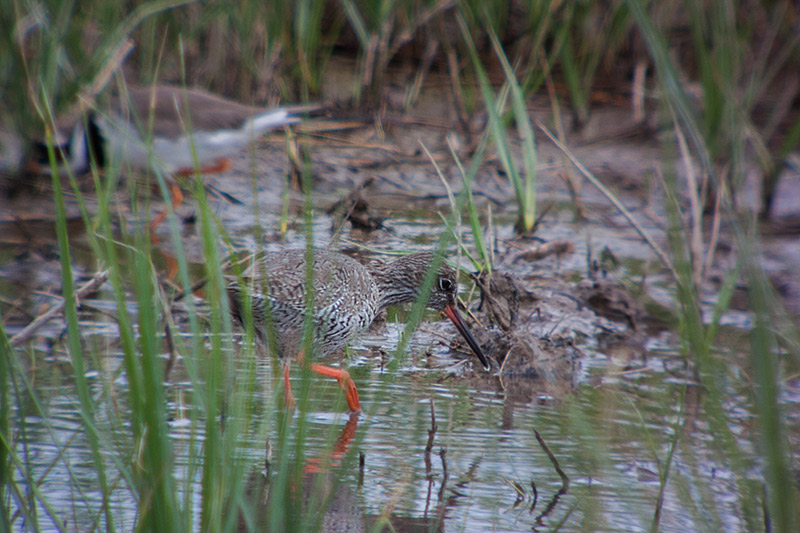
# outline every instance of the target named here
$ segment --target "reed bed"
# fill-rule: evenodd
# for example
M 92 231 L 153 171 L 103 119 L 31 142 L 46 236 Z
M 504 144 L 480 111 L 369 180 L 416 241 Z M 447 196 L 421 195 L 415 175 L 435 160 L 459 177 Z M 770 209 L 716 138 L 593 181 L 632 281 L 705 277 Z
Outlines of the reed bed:
M 354 86 L 345 105 L 376 109 L 389 70 L 400 63 L 414 66 L 405 101 L 410 105 L 430 68 L 449 72 L 455 102 L 464 118 L 483 109 L 489 122 L 468 165 L 453 152 L 464 185 L 444 219 L 440 250 L 455 237 L 478 269 L 492 270 L 491 251 L 470 186 L 487 157 L 496 155 L 515 194 L 518 234 L 535 233 L 537 146 L 549 128 L 531 123 L 526 100 L 550 83 L 554 108 L 566 105 L 575 124 L 585 123 L 608 82 L 636 90 L 634 73 L 644 68 L 648 105 L 657 108 L 665 153 L 673 153 L 661 182 L 669 224 L 666 249 L 655 251 L 674 280 L 677 326 L 685 358 L 705 392 L 702 404 L 721 461 L 731 465 L 743 522 L 748 530 L 800 530 L 798 497 L 780 396 L 782 380 L 800 361 L 796 328 L 758 265 L 757 220 L 732 204 L 753 158 L 764 177 L 763 208 L 768 215 L 778 170 L 800 141 L 794 84 L 780 73 L 800 65 L 797 7 L 791 2 L 713 0 L 651 3 L 633 0 L 603 2 L 408 0 L 230 2 L 152 1 L 125 5 L 107 0 L 84 6 L 69 2 L 7 0 L 0 11 L 2 50 L 0 57 L 0 110 L 4 127 L 27 139 L 43 137 L 51 167 L 66 328 L 65 342 L 82 424 L 64 440 L 51 422 L 44 423 L 65 458 L 71 442 L 84 438 L 97 477 L 87 489 L 76 483 L 76 507 L 90 509 L 94 530 L 217 531 L 256 528 L 260 514 L 250 498 L 253 460 L 241 447 L 241 439 L 263 440 L 274 427 L 278 438 L 267 447 L 279 451 L 266 460 L 273 474 L 266 517 L 271 530 L 319 530 L 329 498 L 321 487 L 312 493 L 312 514 L 295 495 L 307 457 L 308 420 L 287 416 L 276 393 L 264 407 L 250 401 L 260 370 L 252 326 L 241 345 L 235 345 L 224 286 L 232 251 L 224 228 L 215 219 L 199 179 L 194 185 L 206 283 L 203 309 L 189 296 L 184 299 L 186 321 L 177 326 L 171 316 L 176 291 L 160 284 L 148 232 L 115 231 L 112 196 L 120 175 L 94 168 L 92 174 L 98 209 L 95 215 L 82 211 L 97 270 L 106 272 L 113 295 L 123 366 L 115 376 L 101 372 L 100 388 L 89 386 L 87 372 L 103 367 L 102 354 L 87 347 L 79 326 L 70 238 L 64 211 L 64 182 L 83 207 L 83 193 L 73 178 L 59 173 L 56 117 L 85 110 L 112 80 L 143 84 L 156 80 L 207 88 L 252 103 L 314 100 L 322 94 L 334 53 L 355 56 Z M 32 346 L 14 346 L 0 326 L 0 500 L 0 530 L 71 530 L 69 517 L 59 516 L 42 490 L 28 456 L 29 429 L 21 407 L 46 419 L 46 409 L 26 376 L 37 356 Z M 747 283 L 754 322 L 749 349 L 758 449 L 746 451 L 731 430 L 732 413 L 726 396 L 729 362 L 715 350 L 720 320 L 740 279 Z M 703 228 L 704 216 L 733 227 L 740 260 L 725 276 L 710 320 L 703 318 L 701 296 L 717 243 Z M 182 361 L 192 389 L 187 416 L 191 443 L 180 451 L 170 434 L 165 351 Z M 677 476 L 671 469 L 686 418 L 678 416 L 671 435 L 655 435 L 652 447 L 662 491 Z M 178 289 L 190 296 L 194 287 L 175 215 L 170 210 L 171 241 L 176 252 Z M 707 523 L 702 505 L 712 488 L 679 476 L 677 482 L 691 502 L 698 522 Z M 592 442 L 601 429 L 592 423 L 590 409 L 570 413 L 576 441 Z M 135 524 L 125 523 L 117 506 L 121 494 L 136 501 Z M 587 446 L 585 464 L 606 465 L 605 447 Z M 581 497 L 584 525 L 602 514 L 587 495 Z M 468 216 L 474 251 L 460 243 L 460 215 Z M 355 465 L 358 439 L 335 469 L 342 473 Z M 311 183 L 305 175 L 305 227 L 311 232 Z M 312 381 L 305 370 L 299 396 L 301 409 L 308 404 Z M 422 318 L 424 301 L 413 307 L 404 340 Z M 649 528 L 659 530 L 662 500 L 655 502 Z M 403 357 L 403 341 L 389 369 L 388 385 Z M 157 173 L 152 178 L 168 199 L 165 177 Z M 752 481 L 754 463 L 762 473 L 763 485 Z M 327 444 L 332 451 L 337 440 L 332 427 Z M 130 418 L 122 418 L 119 403 L 124 402 Z M 685 398 L 674 399 L 682 413 Z

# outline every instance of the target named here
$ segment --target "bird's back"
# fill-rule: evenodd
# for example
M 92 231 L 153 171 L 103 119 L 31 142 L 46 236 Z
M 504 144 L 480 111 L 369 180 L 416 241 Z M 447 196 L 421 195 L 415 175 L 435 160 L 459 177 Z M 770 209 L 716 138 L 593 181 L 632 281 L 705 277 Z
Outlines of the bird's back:
M 246 119 L 268 110 L 261 108 L 249 106 L 201 90 L 169 86 L 130 88 L 125 96 L 113 98 L 110 105 L 112 112 L 140 123 L 142 127 L 149 127 L 152 119 L 152 130 L 161 136 L 174 138 L 186 133 L 188 128 L 197 131 L 213 131 L 223 129 L 237 129 L 242 127 Z
M 113 153 L 135 167 L 147 168 L 150 164 L 148 153 L 151 149 L 156 160 L 169 172 L 194 168 L 196 158 L 201 166 L 223 157 L 232 157 L 241 149 L 270 129 L 297 122 L 298 118 L 285 109 L 268 110 L 247 105 L 199 90 L 168 86 L 130 88 L 126 94 L 110 99 L 109 113 L 99 114 L 98 122 Z
M 344 346 L 371 323 L 378 311 L 379 300 L 377 287 L 367 269 L 352 258 L 340 254 L 315 250 L 312 266 L 314 348 L 316 352 L 325 355 Z M 273 323 L 280 356 L 293 356 L 300 350 L 306 313 L 306 289 L 309 284 L 305 250 L 290 250 L 266 256 L 263 261 L 255 262 L 243 275 L 243 281 L 249 290 L 254 327 L 264 342 L 270 337 L 270 319 Z M 237 280 L 231 280 L 229 287 L 232 313 L 243 321 L 247 314 L 243 312 L 241 291 Z

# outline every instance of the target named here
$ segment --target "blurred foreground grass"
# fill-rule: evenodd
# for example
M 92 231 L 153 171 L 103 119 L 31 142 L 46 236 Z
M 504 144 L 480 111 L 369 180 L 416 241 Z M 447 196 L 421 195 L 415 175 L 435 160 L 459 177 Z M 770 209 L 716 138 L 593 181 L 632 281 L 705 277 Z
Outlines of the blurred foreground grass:
M 728 192 L 742 186 L 749 161 L 755 160 L 767 186 L 800 139 L 797 111 L 799 16 L 791 1 L 581 2 L 314 0 L 259 2 L 146 2 L 135 4 L 4 0 L 0 12 L 0 89 L 3 126 L 25 138 L 38 138 L 55 116 L 80 107 L 78 96 L 91 100 L 119 67 L 133 84 L 160 81 L 204 87 L 250 103 L 293 102 L 317 98 L 328 75 L 331 54 L 355 56 L 352 86 L 346 105 L 379 106 L 387 71 L 396 64 L 413 65 L 405 102 L 412 106 L 420 81 L 432 68 L 449 72 L 455 104 L 465 116 L 484 106 L 491 116 L 479 157 L 491 137 L 519 201 L 519 232 L 532 231 L 536 217 L 534 129 L 525 113 L 525 97 L 554 86 L 554 109 L 566 101 L 578 126 L 591 115 L 593 102 L 610 93 L 636 103 L 637 93 L 658 112 L 675 156 L 664 178 L 669 219 L 667 262 L 673 272 L 683 351 L 707 394 L 703 400 L 720 452 L 731 463 L 746 526 L 781 531 L 798 530 L 797 496 L 781 411 L 780 388 L 785 370 L 798 367 L 797 333 L 758 266 L 753 219 L 737 215 Z M 176 329 L 163 314 L 164 298 L 144 235 L 114 235 L 108 206 L 100 206 L 91 239 L 98 264 L 108 269 L 116 303 L 132 421 L 104 420 L 101 414 L 114 411 L 111 395 L 93 395 L 86 384 L 84 352 L 75 316 L 69 246 L 60 182 L 53 176 L 69 345 L 79 404 L 102 499 L 96 528 L 114 531 L 117 521 L 111 499 L 120 484 L 132 492 L 138 504 L 137 528 L 148 531 L 194 530 L 193 479 L 201 478 L 200 529 L 234 530 L 239 514 L 248 515 L 244 482 L 249 464 L 236 443 L 254 420 L 254 408 L 245 394 L 234 395 L 230 328 L 225 298 L 210 298 L 210 346 L 205 345 L 204 327 L 194 308 L 188 310 L 190 338 L 175 335 L 197 398 L 191 420 L 203 441 L 178 484 L 164 406 L 162 346 L 164 329 Z M 751 289 L 751 310 L 756 318 L 750 348 L 763 489 L 751 483 L 747 453 L 732 433 L 726 399 L 717 379 L 727 363 L 712 353 L 715 335 L 739 274 Z M 12 404 L 37 403 L 23 367 L 29 353 L 13 349 L 3 337 L 0 466 L 3 527 L 9 529 L 21 519 L 32 530 L 46 519 L 67 530 L 59 516 L 39 513 L 48 504 L 26 462 L 24 417 L 11 422 Z M 710 322 L 700 313 L 700 293 L 714 242 L 703 234 L 703 207 L 732 225 L 741 255 L 721 289 Z M 278 424 L 281 446 L 293 431 L 297 448 L 280 447 L 270 521 L 280 526 L 292 489 L 303 463 L 303 422 L 297 428 L 278 406 L 263 424 Z M 217 247 L 225 232 L 215 221 L 198 183 L 199 222 L 210 295 L 224 294 L 222 264 Z M 191 293 L 191 281 L 173 216 L 171 220 L 182 290 Z M 132 431 L 132 446 L 104 459 L 113 431 Z M 523 168 L 517 168 L 510 149 L 512 121 L 524 143 Z M 687 194 L 676 179 L 685 163 L 697 163 L 697 177 Z M 255 383 L 254 346 L 249 341 L 244 348 L 245 383 Z M 677 430 L 658 473 L 663 488 L 669 479 L 671 459 L 679 434 Z M 135 319 L 126 314 L 126 300 L 132 294 L 138 306 Z M 472 228 L 481 243 L 476 211 L 468 197 Z M 470 184 L 480 160 L 461 176 Z M 113 463 L 114 479 L 106 476 L 106 461 Z M 657 510 L 651 528 L 659 528 Z

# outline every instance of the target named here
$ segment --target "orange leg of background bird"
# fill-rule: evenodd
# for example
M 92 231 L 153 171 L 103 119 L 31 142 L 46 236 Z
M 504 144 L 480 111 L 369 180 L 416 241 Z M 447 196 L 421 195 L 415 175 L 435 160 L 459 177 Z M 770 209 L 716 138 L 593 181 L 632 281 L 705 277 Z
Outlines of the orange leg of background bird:
M 203 174 L 220 173 L 227 172 L 232 166 L 232 159 L 223 157 L 218 159 L 210 165 L 199 169 L 199 173 Z M 183 201 L 184 197 L 180 187 L 175 183 L 171 183 L 171 201 L 173 210 L 177 209 Z M 165 209 L 155 217 L 150 225 L 151 236 L 155 230 L 167 219 L 167 212 Z M 175 174 L 179 176 L 189 176 L 195 173 L 194 169 L 180 169 Z
M 293 395 L 290 382 L 289 375 L 290 368 L 289 364 L 284 364 L 284 371 L 285 393 L 285 401 L 288 409 L 292 409 L 296 406 L 296 402 Z
M 232 159 L 225 157 L 223 157 L 216 160 L 208 166 L 200 167 L 198 172 L 201 174 L 205 174 L 224 173 L 230 170 L 232 166 Z M 195 168 L 179 169 L 176 174 L 180 176 L 190 176 L 195 174 Z
M 334 368 L 319 364 L 313 363 L 310 368 L 313 372 L 337 379 L 341 388 L 344 392 L 350 410 L 354 412 L 360 412 L 361 408 L 358 393 L 356 387 L 351 378 L 349 373 L 345 370 Z
M 202 173 L 224 173 L 230 170 L 232 166 L 232 160 L 229 158 L 220 158 L 212 165 L 207 167 L 203 167 L 201 170 Z
M 153 242 L 157 245 L 158 240 L 155 236 L 155 231 L 166 219 L 168 215 L 166 210 L 163 210 L 150 222 L 150 231 Z M 180 206 L 183 201 L 184 197 L 180 188 L 177 184 L 173 183 L 170 185 L 171 189 L 171 203 L 174 211 Z

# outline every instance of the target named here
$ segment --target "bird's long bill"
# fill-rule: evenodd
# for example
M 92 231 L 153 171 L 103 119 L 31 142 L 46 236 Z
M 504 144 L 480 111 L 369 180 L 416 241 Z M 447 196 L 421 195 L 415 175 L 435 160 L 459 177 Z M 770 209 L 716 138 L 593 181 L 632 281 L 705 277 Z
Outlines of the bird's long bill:
M 444 309 L 445 314 L 453 323 L 459 332 L 464 338 L 472 350 L 479 359 L 486 371 L 490 370 L 490 365 L 480 346 L 474 338 L 459 312 L 453 304 Z

